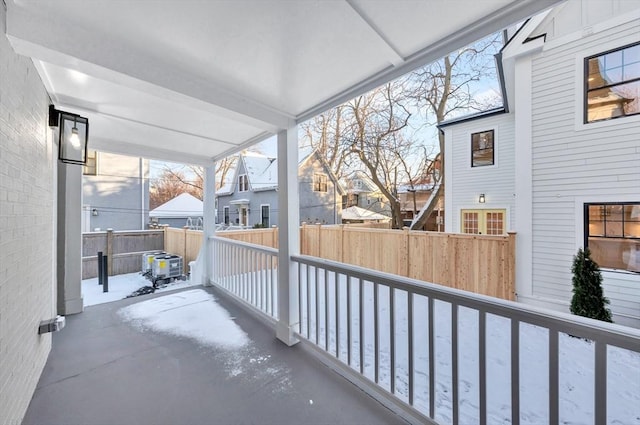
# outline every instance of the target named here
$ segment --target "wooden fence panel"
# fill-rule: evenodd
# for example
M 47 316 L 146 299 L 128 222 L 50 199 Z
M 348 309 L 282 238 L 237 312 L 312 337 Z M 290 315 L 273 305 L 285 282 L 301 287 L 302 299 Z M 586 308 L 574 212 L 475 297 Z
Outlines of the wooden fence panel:
M 302 254 L 309 255 L 430 282 L 477 293 L 513 300 L 515 296 L 515 232 L 505 236 L 471 235 L 401 230 L 389 230 L 340 225 L 303 225 L 300 230 L 300 246 Z M 183 255 L 186 264 L 197 257 L 202 239 L 201 232 L 166 228 L 165 233 L 165 251 Z M 216 235 L 250 243 L 277 248 L 277 228 L 218 232 Z

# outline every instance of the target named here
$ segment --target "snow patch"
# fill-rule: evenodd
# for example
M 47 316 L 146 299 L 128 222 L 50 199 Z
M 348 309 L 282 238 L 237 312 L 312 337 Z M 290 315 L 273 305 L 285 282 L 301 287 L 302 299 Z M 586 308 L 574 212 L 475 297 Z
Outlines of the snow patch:
M 241 348 L 249 343 L 249 339 L 245 332 L 233 321 L 228 312 L 216 303 L 214 297 L 205 291 L 197 289 L 151 299 L 134 304 L 119 310 L 119 314 L 126 320 L 131 322 L 141 329 L 149 329 L 177 336 L 190 338 L 206 346 L 228 349 L 234 349 Z

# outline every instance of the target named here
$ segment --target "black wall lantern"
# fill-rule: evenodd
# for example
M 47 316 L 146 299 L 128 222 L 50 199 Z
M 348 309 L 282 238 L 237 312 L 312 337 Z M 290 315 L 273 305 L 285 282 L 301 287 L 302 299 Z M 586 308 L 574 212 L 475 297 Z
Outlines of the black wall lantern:
M 87 158 L 87 147 L 89 127 L 88 119 L 75 114 L 57 110 L 51 105 L 49 109 L 49 125 L 53 127 L 59 126 L 59 160 L 64 163 L 85 165 Z

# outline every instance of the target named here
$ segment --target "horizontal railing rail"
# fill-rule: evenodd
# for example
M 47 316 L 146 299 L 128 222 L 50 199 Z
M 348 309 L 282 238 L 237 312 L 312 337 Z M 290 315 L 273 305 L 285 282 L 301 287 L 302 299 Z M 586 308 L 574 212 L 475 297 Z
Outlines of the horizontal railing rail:
M 277 262 L 278 250 L 262 246 L 220 237 L 212 237 L 208 239 L 212 243 L 214 260 L 213 269 L 213 283 L 243 301 L 272 319 L 277 320 L 277 286 L 278 273 Z

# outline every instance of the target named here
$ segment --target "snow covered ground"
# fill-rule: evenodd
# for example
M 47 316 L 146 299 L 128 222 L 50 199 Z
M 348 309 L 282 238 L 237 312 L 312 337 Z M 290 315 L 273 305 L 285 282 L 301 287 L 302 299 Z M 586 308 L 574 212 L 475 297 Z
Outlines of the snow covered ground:
M 86 279 L 82 281 L 82 294 L 85 307 L 123 299 L 142 287 L 151 285 L 151 282 L 139 273 L 131 273 L 127 274 L 119 275 L 109 277 L 108 284 L 109 292 L 104 293 L 102 286 L 98 284 L 98 278 Z M 194 285 L 190 280 L 182 281 L 178 280 L 162 288 L 158 288 L 155 292 L 161 292 L 188 287 Z

